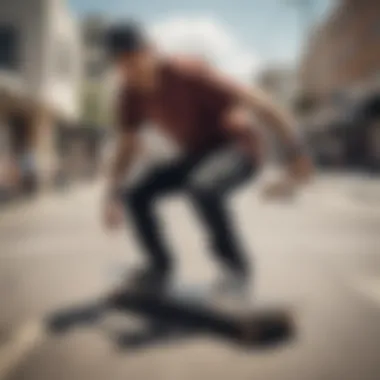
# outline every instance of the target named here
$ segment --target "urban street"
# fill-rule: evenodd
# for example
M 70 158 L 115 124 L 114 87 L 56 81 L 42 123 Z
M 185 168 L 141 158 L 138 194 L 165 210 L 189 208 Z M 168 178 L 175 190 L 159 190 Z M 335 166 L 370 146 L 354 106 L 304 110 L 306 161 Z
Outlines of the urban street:
M 138 263 L 139 249 L 126 219 L 124 229 L 110 233 L 102 229 L 100 213 L 102 183 L 97 182 L 72 188 L 66 192 L 43 195 L 32 202 L 11 206 L 0 213 L 0 378 L 6 380 L 153 379 L 157 380 L 216 379 L 274 379 L 377 380 L 380 375 L 380 180 L 371 178 L 332 173 L 321 175 L 296 198 L 287 202 L 265 202 L 258 197 L 262 181 L 252 184 L 237 196 L 232 205 L 243 238 L 252 254 L 256 274 L 251 293 L 257 302 L 280 304 L 294 312 L 297 330 L 295 339 L 272 349 L 245 350 L 206 336 L 193 337 L 136 351 L 119 351 L 107 329 L 79 329 L 66 336 L 58 337 L 44 333 L 41 320 L 53 310 L 98 296 L 117 277 L 117 273 Z M 172 243 L 178 265 L 177 276 L 190 283 L 211 281 L 218 269 L 209 254 L 202 230 L 185 199 L 164 200 L 157 208 L 165 223 L 165 233 Z M 121 329 L 119 318 L 108 323 Z

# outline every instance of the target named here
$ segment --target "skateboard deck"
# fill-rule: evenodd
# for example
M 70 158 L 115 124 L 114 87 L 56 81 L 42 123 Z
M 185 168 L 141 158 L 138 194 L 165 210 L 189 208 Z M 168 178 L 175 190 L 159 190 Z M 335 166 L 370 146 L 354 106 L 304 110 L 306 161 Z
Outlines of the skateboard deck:
M 50 316 L 47 321 L 50 331 L 55 333 L 68 331 L 73 326 L 93 324 L 101 320 L 103 316 L 112 311 L 135 315 L 149 321 L 157 337 L 163 334 L 170 335 L 171 332 L 201 333 L 223 338 L 236 343 L 246 345 L 269 345 L 279 343 L 292 337 L 295 329 L 293 316 L 290 311 L 282 307 L 273 307 L 261 308 L 249 305 L 247 301 L 236 299 L 222 295 L 215 295 L 209 288 L 189 285 L 173 287 L 167 291 L 162 293 L 144 292 L 126 288 L 116 290 L 108 294 L 102 299 L 83 306 L 65 309 Z

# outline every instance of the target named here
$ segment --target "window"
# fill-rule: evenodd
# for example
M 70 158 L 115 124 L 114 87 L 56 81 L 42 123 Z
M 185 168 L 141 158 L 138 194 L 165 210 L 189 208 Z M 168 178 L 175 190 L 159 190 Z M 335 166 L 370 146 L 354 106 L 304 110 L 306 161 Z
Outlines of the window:
M 0 26 L 0 69 L 8 69 L 13 70 L 18 68 L 19 62 L 19 40 L 18 35 L 16 29 L 10 26 Z

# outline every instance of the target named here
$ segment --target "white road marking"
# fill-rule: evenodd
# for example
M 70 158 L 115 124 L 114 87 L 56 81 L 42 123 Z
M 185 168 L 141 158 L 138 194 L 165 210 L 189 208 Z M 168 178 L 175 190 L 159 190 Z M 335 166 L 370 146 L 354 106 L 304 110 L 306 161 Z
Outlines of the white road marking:
M 30 321 L 22 326 L 10 339 L 10 340 L 0 347 L 0 380 L 5 379 L 13 369 L 15 369 L 22 359 L 28 355 L 36 346 L 39 343 L 43 340 L 45 333 L 42 325 L 38 322 Z

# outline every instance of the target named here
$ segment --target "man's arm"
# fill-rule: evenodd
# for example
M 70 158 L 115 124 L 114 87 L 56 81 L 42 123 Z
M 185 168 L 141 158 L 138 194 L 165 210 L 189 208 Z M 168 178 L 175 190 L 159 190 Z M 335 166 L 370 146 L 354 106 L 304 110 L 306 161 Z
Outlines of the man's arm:
M 104 220 L 107 227 L 115 227 L 119 225 L 122 220 L 122 208 L 120 207 L 121 193 L 123 182 L 134 160 L 138 146 L 138 129 L 143 121 L 140 105 L 136 97 L 126 87 L 119 96 L 116 109 L 116 122 L 117 126 L 114 153 L 111 160 L 106 188 L 104 214 Z
M 109 174 L 109 179 L 107 191 L 107 196 L 112 197 L 117 196 L 128 169 L 131 165 L 138 147 L 138 130 L 143 123 L 143 115 L 141 111 L 141 105 L 139 99 L 134 92 L 127 87 L 123 87 L 116 101 L 115 118 L 115 123 L 117 127 L 115 131 L 115 143 L 114 154 L 112 158 Z
M 135 156 L 138 146 L 138 141 L 136 132 L 133 130 L 126 130 L 118 133 L 116 142 L 115 143 L 115 152 L 112 158 L 109 173 L 107 192 L 107 199 L 117 199 L 122 185 L 129 168 L 130 168 Z
M 252 89 L 246 86 L 241 85 L 236 81 L 204 64 L 199 69 L 197 81 L 203 89 L 204 102 L 208 102 L 209 106 L 224 110 L 223 117 L 226 122 L 226 128 L 237 136 L 241 136 L 241 140 L 245 142 L 245 145 L 251 145 L 251 151 L 257 149 L 257 140 L 254 129 L 252 127 L 252 115 L 256 117 L 256 123 L 272 129 L 276 135 L 282 142 L 285 149 L 287 162 L 289 171 L 294 179 L 302 180 L 308 178 L 311 172 L 312 164 L 298 130 L 296 127 L 296 122 L 292 115 L 280 107 L 274 104 L 265 93 L 258 89 Z
M 297 129 L 295 120 L 291 114 L 281 107 L 277 105 L 269 99 L 265 93 L 258 89 L 248 90 L 243 89 L 241 92 L 241 97 L 244 103 L 248 105 L 250 109 L 254 111 L 258 119 L 263 122 L 264 125 L 272 129 L 286 147 L 288 158 L 291 159 L 302 154 L 306 154 L 305 147 L 300 136 L 300 131 Z
M 123 131 L 118 134 L 116 144 L 116 148 L 111 162 L 106 190 L 103 212 L 103 218 L 105 226 L 110 229 L 118 227 L 123 222 L 123 210 L 121 206 L 121 192 L 124 179 L 126 174 L 132 163 L 136 153 L 137 145 L 137 141 L 136 132 L 132 131 Z
M 288 169 L 290 175 L 287 180 L 290 186 L 294 182 L 304 182 L 310 178 L 312 171 L 313 165 L 305 144 L 297 127 L 296 121 L 289 112 L 274 104 L 260 89 L 258 89 L 242 92 L 242 99 L 255 113 L 259 121 L 263 123 L 266 127 L 271 128 L 282 142 L 284 147 L 285 159 Z

